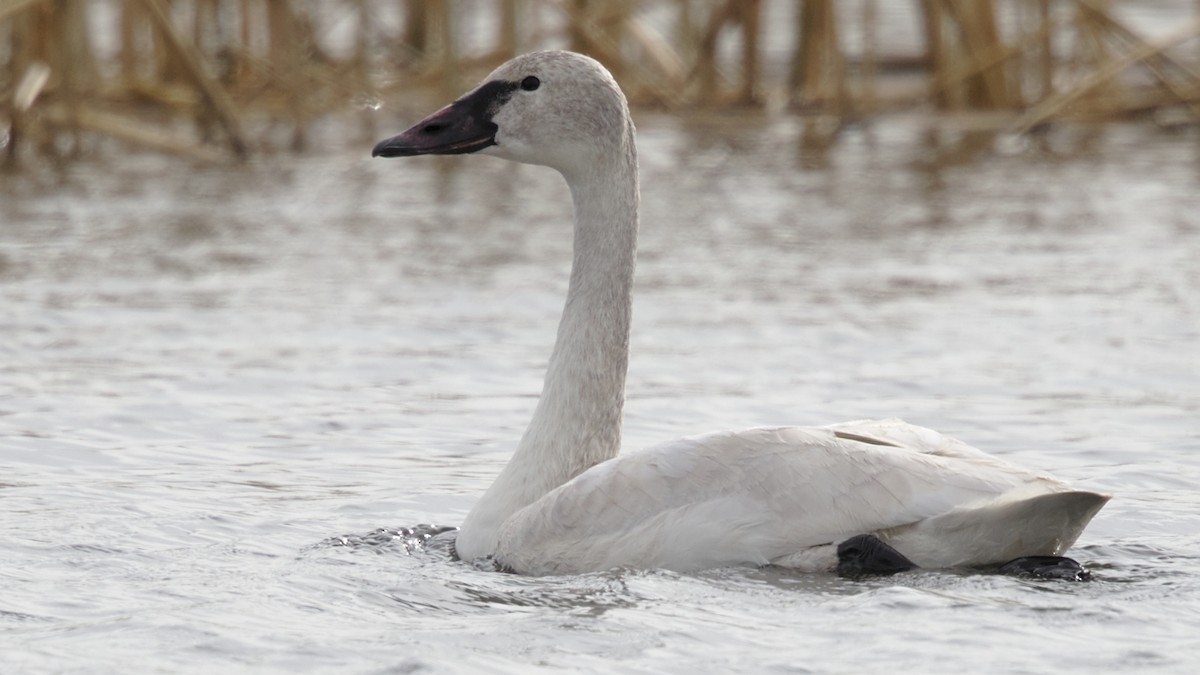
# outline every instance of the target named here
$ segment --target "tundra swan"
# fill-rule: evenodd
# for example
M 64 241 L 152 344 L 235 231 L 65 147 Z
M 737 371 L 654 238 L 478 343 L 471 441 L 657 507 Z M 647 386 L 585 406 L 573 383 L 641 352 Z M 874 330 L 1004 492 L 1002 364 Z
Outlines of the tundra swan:
M 561 50 L 520 55 L 499 67 L 474 89 L 401 134 L 376 144 L 373 157 L 476 153 L 551 167 L 565 177 L 574 207 L 574 247 L 568 294 L 536 411 L 510 460 L 466 517 L 454 547 L 463 560 L 492 556 L 500 568 L 533 575 L 582 573 L 623 566 L 684 571 L 743 564 L 776 564 L 807 570 L 891 571 L 908 568 L 990 565 L 1033 556 L 1058 556 L 1069 548 L 1109 496 L 1073 489 L 1059 480 L 1013 465 L 939 433 L 895 419 L 851 422 L 816 428 L 786 427 L 756 428 L 699 435 L 620 455 L 622 412 L 628 356 L 639 199 L 638 166 L 633 126 L 625 97 L 608 71 L 593 59 Z

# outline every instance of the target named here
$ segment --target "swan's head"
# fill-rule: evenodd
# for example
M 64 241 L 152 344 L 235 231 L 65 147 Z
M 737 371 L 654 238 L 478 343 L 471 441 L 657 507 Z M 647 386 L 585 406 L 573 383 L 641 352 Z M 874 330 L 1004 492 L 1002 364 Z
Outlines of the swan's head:
M 632 152 L 632 127 L 625 98 L 609 72 L 593 58 L 565 51 L 540 51 L 516 57 L 496 69 L 482 83 L 450 105 L 430 115 L 405 132 L 376 144 L 372 156 L 399 157 L 429 154 L 489 154 L 520 162 L 550 166 L 569 176 L 592 167 L 610 155 L 625 156 Z

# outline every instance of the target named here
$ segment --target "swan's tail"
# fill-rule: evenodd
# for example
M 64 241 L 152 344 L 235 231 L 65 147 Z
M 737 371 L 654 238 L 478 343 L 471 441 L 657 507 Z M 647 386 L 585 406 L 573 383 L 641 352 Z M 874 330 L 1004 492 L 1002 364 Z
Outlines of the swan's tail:
M 922 567 L 937 568 L 999 564 L 1024 556 L 1059 556 L 1069 549 L 1093 517 L 1109 499 L 1109 495 L 1077 490 L 1032 494 L 1027 486 L 1007 492 L 992 500 L 964 507 L 915 523 L 874 533 L 882 540 Z

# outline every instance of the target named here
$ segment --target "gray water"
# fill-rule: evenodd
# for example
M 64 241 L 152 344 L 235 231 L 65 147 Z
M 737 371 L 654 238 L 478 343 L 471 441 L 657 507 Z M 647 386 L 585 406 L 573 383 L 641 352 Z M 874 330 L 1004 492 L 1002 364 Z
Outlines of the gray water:
M 723 569 L 694 574 L 628 570 L 538 580 L 490 572 L 374 529 L 458 523 L 500 468 L 533 410 L 564 294 L 570 247 L 568 195 L 556 173 L 488 158 L 370 160 L 371 141 L 326 128 L 311 155 L 263 158 L 247 168 L 198 167 L 109 148 L 66 168 L 0 177 L 0 672 L 340 672 L 881 672 L 1196 672 L 1200 652 L 1200 133 L 1131 125 L 1061 129 L 1027 146 L 956 132 L 933 133 L 904 118 L 850 131 L 829 153 L 803 143 L 799 121 L 725 116 L 680 120 L 639 116 L 644 204 L 626 418 L 627 448 L 717 428 L 899 416 L 961 438 L 998 455 L 1115 496 L 1072 551 L 1097 578 L 1083 585 L 928 570 L 859 582 L 771 569 Z

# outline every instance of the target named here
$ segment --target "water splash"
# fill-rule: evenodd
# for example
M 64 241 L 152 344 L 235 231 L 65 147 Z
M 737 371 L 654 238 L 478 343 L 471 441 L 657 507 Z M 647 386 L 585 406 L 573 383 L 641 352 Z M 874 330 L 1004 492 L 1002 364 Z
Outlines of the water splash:
M 363 535 L 349 534 L 332 537 L 322 541 L 317 547 L 347 547 L 358 550 L 366 550 L 381 554 L 393 551 L 397 548 L 403 548 L 405 552 L 410 555 L 427 552 L 450 552 L 458 530 L 458 527 L 427 524 L 419 524 L 411 527 L 389 528 L 379 528 Z

